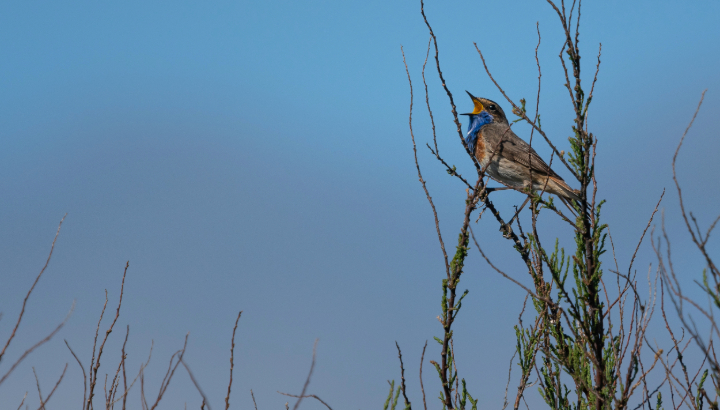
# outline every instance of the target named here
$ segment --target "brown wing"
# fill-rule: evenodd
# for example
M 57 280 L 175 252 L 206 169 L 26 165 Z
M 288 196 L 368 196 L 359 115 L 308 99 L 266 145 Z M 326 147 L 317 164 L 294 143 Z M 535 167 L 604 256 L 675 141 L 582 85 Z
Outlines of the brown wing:
M 549 167 L 535 151 L 532 147 L 514 133 L 508 125 L 502 124 L 489 124 L 482 128 L 482 134 L 486 141 L 486 148 L 496 157 L 502 157 L 515 163 L 531 168 L 534 173 L 561 178 Z

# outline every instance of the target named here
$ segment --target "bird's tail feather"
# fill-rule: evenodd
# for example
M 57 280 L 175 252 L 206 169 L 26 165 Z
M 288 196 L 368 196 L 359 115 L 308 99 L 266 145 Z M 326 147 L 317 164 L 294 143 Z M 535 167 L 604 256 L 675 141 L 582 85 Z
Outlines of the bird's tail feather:
M 560 178 L 552 176 L 549 179 L 547 192 L 556 194 L 559 198 L 576 217 L 577 215 L 577 209 L 574 205 L 580 203 L 579 191 L 573 189 Z
M 559 196 L 563 197 L 568 200 L 580 201 L 579 192 L 573 189 L 569 186 L 560 178 L 551 176 L 549 179 L 549 185 L 552 189 L 547 191 L 555 191 L 554 193 Z
M 568 209 L 572 214 L 575 217 L 577 217 L 577 211 L 569 200 L 564 197 L 560 196 L 558 196 L 558 197 L 561 201 Z

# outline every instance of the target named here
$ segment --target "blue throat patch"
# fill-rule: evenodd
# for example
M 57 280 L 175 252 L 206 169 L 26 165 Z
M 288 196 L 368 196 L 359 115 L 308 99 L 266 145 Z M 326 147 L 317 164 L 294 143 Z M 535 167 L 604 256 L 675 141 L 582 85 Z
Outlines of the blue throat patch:
M 470 151 L 474 154 L 478 136 L 480 129 L 485 125 L 493 122 L 493 118 L 488 112 L 483 110 L 481 113 L 469 116 L 469 122 L 468 131 L 465 140 L 466 144 Z

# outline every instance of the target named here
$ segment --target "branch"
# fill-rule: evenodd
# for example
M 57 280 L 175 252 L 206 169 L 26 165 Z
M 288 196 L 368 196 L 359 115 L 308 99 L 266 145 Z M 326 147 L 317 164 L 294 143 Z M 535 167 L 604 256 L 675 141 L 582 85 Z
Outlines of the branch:
M 188 366 L 182 358 L 180 358 L 179 361 L 185 368 L 191 380 L 195 386 L 199 393 L 203 399 L 203 403 L 207 405 L 208 409 L 209 410 L 211 410 L 211 407 L 207 398 L 200 387 L 193 374 Z
M 411 404 L 406 394 L 406 390 L 404 374 L 404 369 L 401 350 L 396 340 L 396 346 L 398 350 L 399 359 L 401 368 L 401 385 L 402 391 L 406 406 L 405 408 L 409 410 L 411 409 Z
M 317 338 L 314 344 L 312 360 L 311 367 L 305 382 L 301 393 L 298 399 L 293 408 L 293 410 L 297 410 L 298 407 L 303 398 L 306 397 L 305 393 L 310 382 L 312 373 L 314 369 L 316 357 L 316 349 L 319 338 L 318 340 Z
M 447 254 L 439 225 L 439 220 L 436 208 L 427 188 L 426 183 L 422 176 L 417 156 L 417 151 L 412 125 L 413 93 L 411 78 L 409 72 L 405 58 L 404 52 L 401 45 L 401 51 L 403 56 L 403 60 L 408 77 L 410 88 L 410 105 L 409 124 L 413 147 L 415 163 L 418 174 L 418 177 L 421 184 L 432 209 L 437 233 L 445 264 L 446 273 L 449 279 L 450 275 L 450 267 Z
M 234 354 L 235 341 L 235 336 L 239 320 L 241 316 L 242 312 L 241 310 L 238 314 L 233 330 L 231 342 L 230 368 L 230 380 L 228 386 L 228 392 L 225 400 L 226 404 L 225 410 L 229 410 L 229 401 L 231 392 L 231 388 L 233 381 Z
M 435 58 L 437 71 L 443 87 L 447 94 L 451 105 L 451 111 L 453 115 L 453 120 L 456 125 L 461 144 L 472 160 L 477 170 L 480 171 L 481 169 L 480 165 L 464 141 L 461 124 L 460 124 L 456 108 L 452 94 L 446 85 L 446 82 L 441 71 L 439 59 L 439 51 L 436 36 L 435 36 L 431 26 L 428 21 L 424 11 L 424 0 L 421 0 L 421 13 L 431 36 L 433 40 L 435 51 Z
M 84 408 L 86 400 L 87 394 L 87 379 L 85 370 L 80 360 L 71 348 L 68 343 L 66 339 L 64 341 L 66 345 L 77 362 L 78 364 L 81 368 L 83 374 L 84 388 L 84 393 L 83 397 L 82 408 Z
M 24 315 L 27 302 L 32 292 L 49 264 L 51 258 L 53 253 L 55 244 L 60 232 L 62 224 L 67 214 L 65 214 L 61 220 L 51 245 L 51 248 L 44 266 L 39 273 L 25 297 L 16 323 L 9 337 L 0 353 L 0 363 L 8 347 L 14 338 Z M 0 379 L 0 384 L 3 382 Z
M 45 399 L 43 399 L 40 390 L 39 380 L 35 371 L 34 367 L 32 368 L 35 376 L 39 395 L 40 395 L 40 406 L 37 410 L 45 409 L 45 406 L 52 396 L 63 379 L 68 366 L 67 362 L 64 367 L 63 371 L 61 375 L 51 391 Z M 22 402 L 21 405 L 22 407 Z
M 189 333 L 185 337 L 183 348 L 172 355 L 168 369 L 162 381 L 158 396 L 156 401 L 150 409 L 150 410 L 154 410 L 157 406 L 162 398 L 167 389 L 174 374 L 177 368 L 182 361 L 186 349 Z M 141 373 L 141 389 L 143 388 L 144 370 Z M 177 355 L 177 361 L 173 367 L 173 360 Z
M 92 402 L 94 395 L 94 390 L 97 380 L 97 375 L 100 365 L 100 361 L 106 342 L 118 319 L 122 302 L 124 290 L 124 284 L 129 264 L 128 260 L 124 269 L 121 285 L 119 300 L 116 311 L 116 315 L 106 333 L 98 351 L 97 359 L 95 356 L 95 348 L 93 348 L 93 356 L 94 368 L 91 363 L 91 377 L 88 400 L 86 407 L 89 410 L 92 406 Z M 98 323 L 98 330 L 107 302 L 107 290 L 106 293 L 106 300 L 100 320 Z M 96 335 L 95 341 L 97 341 L 97 330 Z
M 303 395 L 305 396 L 294 395 L 277 391 L 279 394 L 284 395 L 290 397 L 301 398 L 305 398 L 309 397 L 310 398 L 314 398 L 321 402 L 324 405 L 330 410 L 332 410 L 332 408 L 325 402 L 316 395 Z
M 427 339 L 424 346 L 421 357 L 420 370 L 419 375 L 420 373 L 420 382 L 421 390 L 423 397 L 424 410 L 427 410 L 426 398 L 423 384 L 422 373 L 423 364 L 424 360 L 424 356 L 427 345 Z
M 75 306 L 75 300 L 73 303 L 65 319 L 47 336 L 25 351 L 21 356 L 10 368 L 0 380 L 1 385 L 17 367 L 25 358 L 37 348 L 51 340 L 67 322 L 72 314 Z

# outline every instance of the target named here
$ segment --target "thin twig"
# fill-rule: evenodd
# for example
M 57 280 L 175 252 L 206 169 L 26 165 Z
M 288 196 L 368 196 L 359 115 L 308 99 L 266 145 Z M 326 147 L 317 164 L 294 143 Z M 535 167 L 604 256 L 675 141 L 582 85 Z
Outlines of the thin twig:
M 39 379 L 35 370 L 35 369 L 34 365 L 32 368 L 34 376 L 36 380 L 36 384 L 40 402 L 40 408 L 43 409 L 44 407 L 44 403 L 41 390 L 40 385 Z
M 424 410 L 427 410 L 426 398 L 423 384 L 422 373 L 423 364 L 424 360 L 424 356 L 427 345 L 427 339 L 424 346 L 421 357 L 420 370 L 419 375 L 420 373 L 420 382 L 421 390 L 423 398 Z
M 409 126 L 413 145 L 414 157 L 419 180 L 421 184 L 432 209 L 437 233 L 445 264 L 446 275 L 450 278 L 450 267 L 446 250 L 439 225 L 439 220 L 436 208 L 427 188 L 425 180 L 423 179 L 417 156 L 417 150 L 412 125 L 413 95 L 413 91 L 411 78 L 409 72 L 405 58 L 404 51 L 401 45 L 401 51 L 403 56 L 403 60 L 408 78 L 410 87 L 410 101 Z
M 316 349 L 319 338 L 318 340 L 317 338 L 314 344 L 312 360 L 311 367 L 305 382 L 301 393 L 298 399 L 293 408 L 293 410 L 297 410 L 300 403 L 305 396 L 306 391 L 311 379 L 312 374 L 314 369 L 316 357 Z
M 324 405 L 330 410 L 332 410 L 332 408 L 325 402 L 316 395 L 303 395 L 305 396 L 294 395 L 277 391 L 279 394 L 284 395 L 289 397 L 302 398 L 314 398 L 321 402 Z
M 24 315 L 28 299 L 50 262 L 54 249 L 55 244 L 60 232 L 62 224 L 67 214 L 65 214 L 61 220 L 51 245 L 51 248 L 44 266 L 36 277 L 32 285 L 28 291 L 23 301 L 22 307 L 16 323 L 8 339 L 0 352 L 0 363 L 8 347 L 14 338 Z M 4 377 L 0 382 L 0 385 L 4 381 Z
M 41 406 L 37 409 L 45 408 L 45 406 L 51 398 L 54 393 L 59 385 L 63 379 L 67 369 L 68 365 L 67 362 L 64 367 L 63 371 L 61 375 L 51 391 L 48 395 L 43 401 L 41 398 Z M 39 389 L 39 385 L 38 383 L 38 387 Z M 33 370 L 34 372 L 34 367 Z
M 632 266 L 640 246 L 646 233 L 649 228 L 663 198 L 665 193 L 665 189 L 663 189 L 661 196 L 652 213 L 647 225 L 644 230 L 634 252 L 630 262 L 628 272 L 628 277 L 631 274 Z
M 253 402 L 255 410 L 257 410 L 257 406 L 252 389 L 250 389 L 251 395 Z
M 111 385 L 110 394 L 106 396 L 106 409 L 111 409 L 111 407 L 115 402 L 115 396 L 116 396 L 120 381 L 119 378 L 121 370 L 124 371 L 124 365 L 126 357 L 125 350 L 126 345 L 129 337 L 129 324 L 126 328 L 126 336 L 123 343 L 121 350 L 121 359 L 119 363 L 115 374 L 112 380 Z M 107 373 L 106 376 L 107 379 Z
M 505 393 L 504 397 L 502 410 L 506 408 L 509 403 L 507 399 L 509 389 L 509 385 L 511 380 L 511 376 L 513 364 L 513 361 L 517 353 L 517 349 L 511 357 L 508 372 L 508 377 L 506 385 Z M 524 300 L 527 300 L 527 296 L 526 299 Z
M 541 43 L 541 35 L 539 29 L 539 22 L 536 22 L 536 26 L 538 37 L 538 41 L 537 45 L 535 49 L 535 55 L 536 63 L 538 70 L 538 85 L 536 101 L 536 108 L 534 117 L 534 121 L 538 121 L 539 117 L 539 103 L 541 91 L 541 76 L 542 78 L 541 66 L 539 62 L 538 50 Z M 530 148 L 528 151 L 528 167 L 529 171 L 530 181 L 533 181 L 532 158 L 532 145 L 535 128 L 531 128 L 531 131 L 528 144 Z M 545 185 L 547 185 L 549 179 L 547 177 Z M 543 192 L 545 191 L 545 187 L 543 187 Z M 542 197 L 542 192 L 539 196 Z M 548 166 L 551 167 L 552 163 Z M 552 162 L 552 156 L 551 159 Z
M 443 87 L 449 99 L 453 116 L 453 120 L 457 128 L 457 132 L 459 136 L 461 144 L 467 153 L 471 158 L 477 170 L 480 171 L 482 168 L 468 146 L 465 144 L 462 131 L 462 127 L 459 121 L 457 111 L 452 94 L 448 88 L 440 67 L 439 56 L 439 51 L 436 37 L 426 16 L 424 10 L 424 0 L 421 0 L 421 13 L 431 36 L 432 37 L 435 50 L 435 58 L 437 71 Z
M 99 329 L 101 325 L 107 305 L 108 301 L 108 293 L 106 288 L 105 291 L 105 300 L 98 322 L 94 339 L 91 361 L 89 369 L 90 380 L 89 381 L 89 395 L 87 401 L 85 405 L 84 410 L 90 410 L 92 405 L 93 392 L 96 382 L 96 378 L 97 372 L 93 373 L 94 364 L 96 357 L 97 341 L 99 334 Z
M 230 375 L 227 395 L 225 401 L 226 405 L 224 410 L 229 410 L 229 402 L 233 380 L 234 357 L 235 337 L 236 332 L 239 320 L 241 316 L 242 312 L 241 310 L 238 314 L 233 330 L 231 342 L 230 368 Z
M 401 371 L 401 385 L 402 391 L 406 406 L 405 408 L 409 410 L 410 408 L 411 410 L 411 404 L 406 394 L 406 390 L 404 374 L 404 367 L 402 359 L 402 355 L 401 350 L 396 340 L 396 346 L 398 350 L 398 355 L 400 363 Z
M 590 93 L 588 97 L 588 105 L 593 96 L 594 89 L 597 79 L 601 62 L 602 43 L 599 44 L 599 49 L 597 58 L 597 62 L 596 71 L 593 80 Z
M 140 370 L 131 383 L 129 387 L 124 387 L 124 391 L 123 395 L 119 398 L 114 400 L 111 404 L 113 405 L 122 399 L 123 401 L 123 410 L 125 410 L 125 407 L 127 396 L 131 389 L 140 377 L 142 378 L 144 370 L 148 366 L 151 359 L 154 345 L 154 341 L 151 341 L 151 346 L 148 357 L 147 361 L 141 364 Z M 147 408 L 147 404 L 145 398 L 142 384 L 143 380 L 141 380 L 141 401 L 145 401 L 143 405 L 145 410 Z
M 476 247 L 488 264 L 496 271 L 506 278 L 519 286 L 529 294 L 535 298 L 539 300 L 546 300 L 540 297 L 531 290 L 522 284 L 499 269 L 492 263 L 484 253 L 478 243 L 474 235 L 472 228 L 470 228 L 471 235 Z
M 167 389 L 176 370 L 183 358 L 184 354 L 186 350 L 189 333 L 185 337 L 184 344 L 182 349 L 174 353 L 171 357 L 168 369 L 161 383 L 161 386 L 155 403 L 150 408 L 150 410 L 154 410 L 158 405 Z M 173 361 L 177 356 L 177 361 L 173 367 Z M 143 381 L 142 374 L 141 376 L 141 382 Z M 142 383 L 141 386 L 142 389 Z
M 433 149 L 430 145 L 426 143 L 426 145 L 432 154 L 445 166 L 447 171 L 449 175 L 456 177 L 462 181 L 469 189 L 473 190 L 474 188 L 457 170 L 455 167 L 451 167 L 439 154 L 438 152 Z
M 84 388 L 84 392 L 82 404 L 83 408 L 84 408 L 86 400 L 87 392 L 87 379 L 85 370 L 80 360 L 71 348 L 68 343 L 67 340 L 64 340 L 66 345 L 77 362 L 79 366 L 80 366 L 83 373 Z
M 432 36 L 430 36 L 427 49 L 426 57 L 423 64 L 422 72 L 422 76 L 425 90 L 426 102 L 428 110 L 429 115 L 431 120 L 431 124 L 433 135 L 433 140 L 435 148 L 435 151 L 439 157 L 439 149 L 437 145 L 436 131 L 435 127 L 434 118 L 429 101 L 429 95 L 428 88 L 425 76 L 425 70 L 429 55 L 432 42 Z
M 28 393 L 27 390 L 20 404 L 17 409 L 18 410 L 20 410 L 22 407 L 26 398 L 27 398 Z
M 125 352 L 125 344 L 127 341 L 129 334 L 129 325 L 126 325 L 126 338 L 121 351 L 122 357 L 123 357 L 122 364 L 123 383 L 124 391 L 122 399 L 123 399 L 122 410 L 126 409 L 127 394 L 128 392 L 126 372 L 126 360 L 127 356 Z
M 108 329 L 106 330 L 104 338 L 98 350 L 97 358 L 94 356 L 95 348 L 93 348 L 93 355 L 94 367 L 91 363 L 91 369 L 90 376 L 91 378 L 87 405 L 87 409 L 91 408 L 94 395 L 93 391 L 97 381 L 97 375 L 100 365 L 100 360 L 106 343 L 109 336 L 113 330 L 114 326 L 118 320 L 124 292 L 124 283 L 129 265 L 129 261 L 127 261 L 122 278 L 119 300 L 116 310 L 116 315 Z M 106 300 L 105 305 L 103 308 L 103 314 L 107 303 L 107 290 L 106 293 Z M 96 335 L 95 341 L 97 341 L 97 330 Z M 98 329 L 101 323 L 98 322 Z M 102 313 L 101 315 L 101 321 L 102 319 Z
M 700 100 L 692 118 L 681 138 L 672 160 L 673 179 L 677 189 L 682 216 L 691 235 L 692 240 L 703 254 L 710 269 L 715 277 L 720 273 L 705 249 L 705 246 L 701 238 L 697 238 L 688 220 L 687 214 L 685 210 L 682 193 L 676 174 L 676 160 L 685 138 L 687 134 L 694 122 L 704 99 L 704 96 L 707 90 L 703 90 Z
M 72 314 L 74 310 L 75 304 L 74 300 L 70 309 L 64 320 L 47 336 L 28 349 L 21 355 L 0 380 L 1 385 L 17 367 L 23 360 L 37 348 L 51 340 L 64 326 L 67 322 Z
M 179 361 L 185 368 L 191 380 L 202 397 L 203 399 L 203 403 L 207 405 L 208 409 L 208 410 L 212 410 L 208 400 L 206 396 L 200 387 L 193 374 L 188 366 L 182 358 L 180 358 Z

